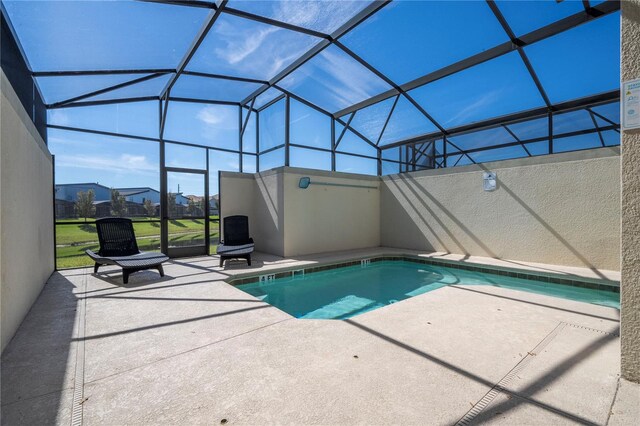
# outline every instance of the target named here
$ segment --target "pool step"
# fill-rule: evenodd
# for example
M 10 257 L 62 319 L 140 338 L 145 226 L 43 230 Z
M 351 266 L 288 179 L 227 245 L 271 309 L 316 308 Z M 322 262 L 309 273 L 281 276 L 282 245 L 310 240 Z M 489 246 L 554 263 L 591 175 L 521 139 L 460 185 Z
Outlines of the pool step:
M 371 308 L 379 304 L 379 303 L 373 300 L 353 295 L 348 295 L 340 299 L 308 313 L 300 318 L 311 319 L 318 318 L 322 319 L 344 317 L 351 313 L 362 311 L 367 308 Z

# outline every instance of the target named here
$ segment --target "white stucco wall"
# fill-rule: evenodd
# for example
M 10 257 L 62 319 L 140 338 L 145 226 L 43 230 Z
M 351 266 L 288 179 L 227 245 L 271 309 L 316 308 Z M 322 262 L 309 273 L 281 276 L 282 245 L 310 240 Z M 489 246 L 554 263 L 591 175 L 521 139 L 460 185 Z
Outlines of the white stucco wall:
M 223 217 L 235 214 L 246 214 L 250 220 L 250 231 L 256 243 L 256 250 L 281 256 L 288 256 L 380 246 L 379 231 L 380 226 L 378 178 L 344 173 L 334 173 L 286 167 L 267 171 L 252 175 L 228 172 L 221 173 L 221 212 Z M 376 189 L 313 185 L 304 190 L 297 187 L 301 176 L 309 176 L 313 182 L 328 182 L 340 184 L 372 186 Z
M 3 72 L 1 78 L 0 123 L 0 290 L 1 348 L 5 348 L 40 292 L 54 268 L 52 165 L 51 156 Z
M 255 202 L 254 207 L 255 225 L 253 233 L 257 250 L 273 254 L 280 256 L 284 256 L 285 251 L 284 244 L 284 208 L 283 175 L 277 169 L 259 173 L 254 175 L 255 181 Z
M 380 204 L 379 179 L 371 176 L 315 171 L 306 169 L 286 168 L 284 174 L 285 256 L 291 256 L 372 247 L 380 246 Z M 304 176 L 310 177 L 312 184 L 306 189 L 299 189 L 299 179 Z M 341 185 L 353 185 L 362 187 L 353 187 L 314 185 L 313 182 L 326 182 Z
M 622 131 L 622 217 L 622 233 L 621 244 L 622 258 L 621 281 L 621 375 L 626 379 L 640 383 L 640 130 Z M 640 60 L 638 54 L 640 50 L 640 0 L 621 1 L 622 19 L 621 77 L 623 81 L 640 78 Z
M 283 206 L 282 187 L 282 175 L 271 171 L 261 173 L 251 174 L 228 172 L 221 172 L 220 179 L 220 198 L 221 218 L 233 215 L 245 215 L 249 217 L 250 234 L 254 238 L 256 249 L 261 252 L 284 256 Z
M 290 256 L 380 246 L 436 251 L 572 266 L 616 270 L 620 269 L 620 162 L 619 149 L 614 147 L 460 167 L 378 177 L 292 168 L 280 168 L 257 174 L 222 173 L 222 215 L 248 214 L 257 250 L 282 256 Z M 375 189 L 314 185 L 304 190 L 297 187 L 301 176 L 310 176 L 311 181 L 379 187 Z M 486 168 L 498 173 L 498 190 L 491 192 L 482 190 L 482 173 Z
M 572 266 L 619 270 L 620 203 L 619 184 L 619 151 L 616 147 L 593 150 L 404 174 L 383 177 L 381 192 L 381 244 L 385 246 L 437 251 Z M 492 192 L 485 192 L 482 187 L 482 174 L 485 169 L 497 172 L 498 188 Z

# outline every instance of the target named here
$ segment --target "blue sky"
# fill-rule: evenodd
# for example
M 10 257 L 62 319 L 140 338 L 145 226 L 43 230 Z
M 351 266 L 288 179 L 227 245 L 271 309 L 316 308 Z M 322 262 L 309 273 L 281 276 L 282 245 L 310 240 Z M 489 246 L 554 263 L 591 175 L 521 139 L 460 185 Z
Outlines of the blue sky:
M 206 17 L 207 9 L 128 1 L 3 1 L 34 71 L 154 68 L 175 69 Z M 508 41 L 506 34 L 484 1 L 394 1 L 339 40 L 397 84 L 402 84 Z M 411 96 L 443 127 L 452 127 L 545 105 L 518 54 L 513 52 L 410 91 Z M 614 13 L 524 48 L 550 99 L 554 103 L 616 89 L 619 85 L 619 13 Z M 189 64 L 187 70 L 268 80 L 322 40 L 315 37 L 222 13 Z M 153 142 L 111 138 L 51 129 L 49 137 L 51 150 L 57 156 L 57 182 L 97 181 L 108 186 L 158 186 L 158 146 Z M 333 44 L 281 81 L 282 87 L 332 113 L 389 90 L 391 86 Z M 165 134 L 167 139 L 232 150 L 239 148 L 239 112 L 237 107 L 196 103 L 170 102 Z M 49 121 L 54 124 L 158 138 L 158 102 L 136 103 L 50 110 Z M 330 34 L 369 4 L 365 1 L 230 1 L 228 6 Z M 405 98 L 391 98 L 357 112 L 351 126 L 375 143 L 380 137 L 380 146 L 437 130 L 436 126 Z M 498 6 L 517 35 L 522 35 L 582 10 L 582 2 L 566 0 L 560 3 L 549 1 L 497 1 Z M 172 96 L 239 102 L 261 86 L 257 84 L 182 75 L 177 81 Z M 48 104 L 141 77 L 145 74 L 126 74 L 73 77 L 38 77 L 38 83 Z M 331 127 L 327 116 L 292 100 L 291 143 L 320 148 L 330 148 Z M 284 144 L 284 100 L 260 113 L 260 147 L 264 150 Z M 167 75 L 85 100 L 158 95 L 169 79 Z M 329 154 L 296 147 L 291 152 L 292 166 L 330 168 Z M 174 146 L 167 163 L 184 167 L 203 167 L 205 151 Z M 340 154 L 336 160 L 338 170 L 375 174 L 375 161 Z M 340 143 L 340 152 L 375 156 L 375 150 L 349 130 Z M 210 151 L 210 169 L 238 170 L 240 160 L 237 154 Z M 245 152 L 255 153 L 256 115 L 252 115 L 242 143 Z M 281 148 L 260 159 L 262 169 L 283 164 L 285 154 Z M 281 93 L 273 87 L 256 99 L 255 107 L 261 107 Z M 565 147 L 589 147 L 595 142 L 586 138 L 563 142 Z M 249 171 L 255 170 L 255 157 L 246 154 L 243 161 Z M 394 103 L 394 112 L 381 138 L 379 134 Z M 478 144 L 498 143 L 497 136 L 480 138 Z M 180 187 L 187 192 L 199 189 L 185 181 Z M 212 193 L 217 190 L 217 173 L 212 173 Z M 509 150 L 494 155 L 521 155 Z M 342 133 L 342 125 L 336 125 L 336 134 Z

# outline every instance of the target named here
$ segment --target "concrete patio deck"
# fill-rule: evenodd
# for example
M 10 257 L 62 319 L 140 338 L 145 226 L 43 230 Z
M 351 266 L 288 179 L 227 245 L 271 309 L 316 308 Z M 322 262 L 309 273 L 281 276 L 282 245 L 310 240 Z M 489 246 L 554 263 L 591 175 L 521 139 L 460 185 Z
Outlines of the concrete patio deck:
M 457 424 L 634 424 L 640 417 L 637 401 L 640 396 L 639 386 L 619 380 L 619 312 L 615 309 L 490 286 L 450 286 L 345 320 L 299 320 L 223 282 L 226 278 L 247 273 L 389 253 L 408 252 L 382 248 L 287 259 L 258 254 L 251 269 L 235 261 L 220 269 L 216 256 L 173 260 L 166 265 L 164 279 L 149 271 L 132 275 L 129 284 L 123 286 L 118 268 L 108 268 L 96 277 L 89 268 L 55 272 L 2 357 L 2 424 Z M 559 273 L 616 279 L 616 273 L 521 263 L 520 268 L 551 269 Z M 470 258 L 466 262 L 487 263 L 504 261 Z M 441 254 L 424 254 L 443 258 L 456 256 Z

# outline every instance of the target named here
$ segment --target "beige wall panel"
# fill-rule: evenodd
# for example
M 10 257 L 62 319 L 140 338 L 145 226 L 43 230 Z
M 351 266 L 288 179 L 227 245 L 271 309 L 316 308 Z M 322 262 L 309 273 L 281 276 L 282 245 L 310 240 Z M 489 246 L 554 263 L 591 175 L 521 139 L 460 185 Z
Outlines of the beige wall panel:
M 46 147 L 3 72 L 1 76 L 0 125 L 0 272 L 1 348 L 5 348 L 40 292 L 54 268 L 53 214 L 52 159 Z
M 284 254 L 283 219 L 283 204 L 281 190 L 282 176 L 269 171 L 258 174 L 247 174 L 228 172 L 222 172 L 220 181 L 221 195 L 221 218 L 238 214 L 249 216 L 250 233 L 256 243 L 256 250 L 281 256 Z
M 513 160 L 441 170 L 411 173 L 384 177 L 381 192 L 381 245 L 386 246 L 447 252 L 573 266 L 619 270 L 619 158 L 617 148 L 605 148 L 597 150 L 527 159 Z M 482 187 L 482 175 L 484 168 L 496 171 L 498 179 L 498 189 L 492 192 L 485 192 Z
M 338 173 L 316 172 L 309 170 L 287 168 L 284 173 L 285 237 L 285 255 L 290 256 L 380 246 L 380 216 L 379 179 L 365 176 Z M 298 183 L 302 176 L 310 176 L 312 184 L 306 189 L 300 189 Z M 341 185 L 355 185 L 375 188 L 315 185 L 312 182 L 326 182 Z
M 640 383 L 640 130 L 622 131 L 622 237 L 621 242 L 622 258 L 621 281 L 621 332 L 622 376 L 629 380 Z M 621 2 L 622 10 L 622 26 L 621 76 L 623 81 L 640 78 L 640 0 L 630 0 Z

